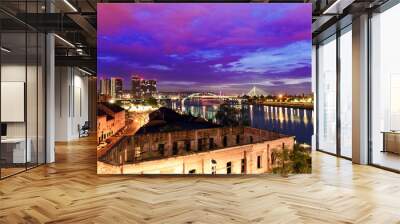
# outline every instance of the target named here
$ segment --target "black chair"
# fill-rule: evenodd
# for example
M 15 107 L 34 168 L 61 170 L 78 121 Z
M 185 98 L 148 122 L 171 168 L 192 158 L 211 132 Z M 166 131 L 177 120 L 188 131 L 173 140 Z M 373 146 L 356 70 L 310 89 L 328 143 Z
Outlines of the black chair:
M 89 121 L 85 121 L 84 125 L 82 127 L 78 127 L 79 129 L 79 138 L 84 137 L 90 136 L 89 135 L 90 125 Z

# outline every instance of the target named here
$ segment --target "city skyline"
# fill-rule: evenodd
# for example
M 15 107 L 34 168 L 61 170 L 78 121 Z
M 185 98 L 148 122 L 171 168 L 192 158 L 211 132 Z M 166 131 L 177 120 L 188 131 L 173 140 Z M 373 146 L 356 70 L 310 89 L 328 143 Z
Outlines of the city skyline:
M 98 94 L 109 95 L 107 96 L 113 97 L 119 92 L 114 90 L 113 89 L 112 79 L 117 79 L 121 80 L 121 84 L 128 83 L 128 87 L 126 89 L 124 84 L 124 87 L 120 89 L 120 94 L 127 93 L 133 94 L 132 81 L 132 77 L 140 78 L 143 81 L 156 81 L 158 80 L 146 79 L 140 77 L 142 76 L 134 75 L 128 80 L 123 77 L 118 76 L 100 77 L 98 80 Z M 308 95 L 313 93 L 300 93 L 291 94 L 283 90 L 277 93 L 268 93 L 260 89 L 255 85 L 248 91 L 238 94 L 234 94 L 238 96 L 248 95 L 250 91 L 254 91 L 255 88 L 258 91 L 265 92 L 261 95 L 268 96 L 283 96 Z M 203 92 L 195 89 L 185 90 L 159 91 L 155 89 L 154 93 L 190 93 Z M 224 95 L 225 93 L 221 92 L 209 91 L 203 91 L 208 92 L 216 94 L 220 94 Z M 103 81 L 107 82 L 105 87 Z M 155 85 L 156 87 L 156 82 Z
M 188 91 L 192 90 L 222 92 L 226 94 L 241 94 L 256 86 L 271 94 L 285 92 L 290 94 L 311 93 L 311 4 L 280 4 L 279 7 L 272 4 L 185 4 L 176 5 L 171 4 L 99 4 L 100 21 L 99 25 L 98 54 L 99 78 L 120 77 L 124 79 L 124 89 L 130 89 L 130 76 L 138 74 L 145 79 L 152 79 L 157 80 L 157 91 Z

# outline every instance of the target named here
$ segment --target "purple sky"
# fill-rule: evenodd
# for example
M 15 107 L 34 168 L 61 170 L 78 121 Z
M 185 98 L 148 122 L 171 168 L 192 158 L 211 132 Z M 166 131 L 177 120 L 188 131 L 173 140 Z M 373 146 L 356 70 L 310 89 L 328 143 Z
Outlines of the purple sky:
M 137 74 L 146 79 L 157 79 L 158 91 L 212 91 L 227 94 L 236 94 L 247 93 L 254 85 L 270 94 L 285 93 L 311 93 L 311 4 L 217 3 L 190 3 L 180 4 L 143 3 L 139 4 L 123 3 L 103 3 L 98 5 L 98 73 L 100 78 L 115 76 L 124 77 L 124 88 L 130 88 L 130 76 Z

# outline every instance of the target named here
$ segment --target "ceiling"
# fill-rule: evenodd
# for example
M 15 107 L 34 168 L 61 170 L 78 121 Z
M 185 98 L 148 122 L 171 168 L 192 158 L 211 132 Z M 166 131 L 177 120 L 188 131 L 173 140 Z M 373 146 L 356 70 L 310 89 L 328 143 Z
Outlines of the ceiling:
M 36 0 L 32 1 L 20 0 L 1 0 L 0 5 L 0 18 L 2 31 L 5 33 L 16 33 L 23 31 L 27 28 L 32 31 L 47 32 L 53 32 L 57 34 L 56 41 L 56 65 L 63 65 L 78 66 L 96 74 L 96 48 L 97 14 L 96 7 L 97 3 L 130 2 L 228 2 L 221 0 L 153 0 L 133 0 L 129 1 L 107 0 Z M 346 25 L 346 18 L 351 24 L 351 16 L 355 16 L 359 13 L 383 4 L 386 0 L 266 0 L 237 0 L 236 2 L 259 2 L 282 3 L 312 3 L 313 13 L 312 25 L 313 39 L 314 43 L 325 37 L 330 35 L 335 32 L 339 20 L 342 20 L 341 26 Z M 7 38 L 13 39 L 11 34 L 7 34 Z

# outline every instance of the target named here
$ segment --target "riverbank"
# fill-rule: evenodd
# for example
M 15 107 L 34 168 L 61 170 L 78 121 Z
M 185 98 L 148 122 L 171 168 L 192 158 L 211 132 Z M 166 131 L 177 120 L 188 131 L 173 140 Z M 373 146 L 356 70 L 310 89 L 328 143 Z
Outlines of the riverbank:
M 313 110 L 313 103 L 304 103 L 286 102 L 265 102 L 262 104 L 266 106 L 283 107 L 299 109 L 306 109 Z

